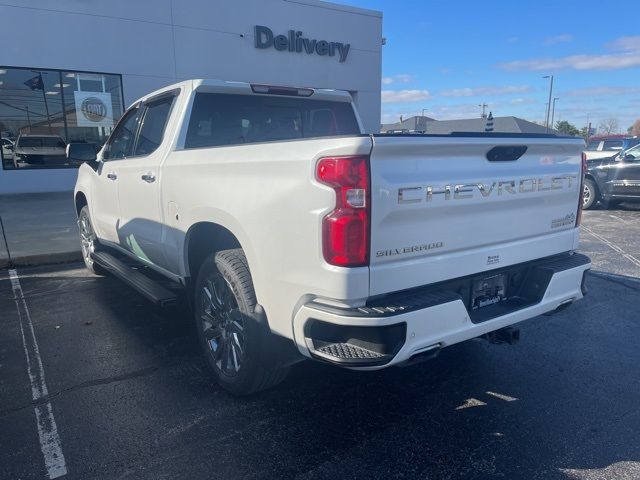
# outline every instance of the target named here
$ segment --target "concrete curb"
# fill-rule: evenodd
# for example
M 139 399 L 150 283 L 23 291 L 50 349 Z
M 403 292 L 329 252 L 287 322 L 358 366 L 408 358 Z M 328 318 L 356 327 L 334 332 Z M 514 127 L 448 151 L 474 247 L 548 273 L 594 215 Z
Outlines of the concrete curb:
M 48 253 L 44 254 L 19 256 L 12 258 L 14 266 L 20 267 L 46 265 L 54 264 L 69 263 L 80 261 L 82 261 L 82 254 L 80 250 L 76 251 Z M 0 260 L 0 269 L 4 269 L 9 267 L 9 261 L 5 257 Z

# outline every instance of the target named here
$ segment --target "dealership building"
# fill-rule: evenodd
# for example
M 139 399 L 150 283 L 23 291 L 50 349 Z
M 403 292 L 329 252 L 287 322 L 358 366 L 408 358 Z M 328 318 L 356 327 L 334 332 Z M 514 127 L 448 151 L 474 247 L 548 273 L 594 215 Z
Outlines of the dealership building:
M 5 0 L 0 7 L 2 52 L 0 59 L 0 130 L 2 138 L 2 159 L 0 171 L 0 194 L 63 191 L 73 189 L 77 167 L 68 164 L 61 154 L 68 142 L 103 143 L 128 105 L 150 91 L 188 78 L 209 78 L 244 82 L 348 90 L 353 97 L 367 132 L 379 131 L 381 76 L 382 16 L 379 12 L 314 0 L 114 0 L 108 2 L 88 2 L 73 0 Z M 24 153 L 39 150 L 47 153 L 37 163 Z

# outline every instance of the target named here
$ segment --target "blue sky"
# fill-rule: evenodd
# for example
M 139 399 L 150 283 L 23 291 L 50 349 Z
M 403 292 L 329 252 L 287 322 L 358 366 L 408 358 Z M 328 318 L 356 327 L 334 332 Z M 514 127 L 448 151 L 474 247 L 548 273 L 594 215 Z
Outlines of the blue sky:
M 640 5 L 634 1 L 572 1 L 566 0 L 527 2 L 518 1 L 342 0 L 346 4 L 383 11 L 383 35 L 388 40 L 383 49 L 382 122 L 397 121 L 400 114 L 407 116 L 421 113 L 439 119 L 479 117 L 481 103 L 487 103 L 494 116 L 514 115 L 533 121 L 544 121 L 549 84 L 544 75 L 554 74 L 554 97 L 558 97 L 555 118 L 570 121 L 580 128 L 586 125 L 588 114 L 594 128 L 604 119 L 616 118 L 623 132 L 640 116 Z

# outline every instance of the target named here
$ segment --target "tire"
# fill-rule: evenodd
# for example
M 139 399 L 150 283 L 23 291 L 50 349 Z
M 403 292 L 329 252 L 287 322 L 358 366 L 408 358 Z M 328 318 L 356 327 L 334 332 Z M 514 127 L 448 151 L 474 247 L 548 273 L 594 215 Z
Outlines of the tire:
M 598 192 L 597 187 L 594 181 L 588 178 L 584 180 L 583 197 L 583 209 L 587 210 L 593 207 L 596 203 L 598 199 Z
M 98 275 L 105 275 L 106 271 L 91 259 L 91 253 L 97 249 L 97 238 L 94 231 L 90 217 L 88 206 L 85 205 L 81 210 L 78 216 L 78 228 L 80 235 L 81 249 L 84 263 L 87 269 L 92 273 Z
M 201 266 L 195 286 L 194 299 L 194 314 L 199 343 L 210 367 L 219 385 L 233 395 L 246 395 L 266 389 L 283 381 L 288 373 L 288 367 L 277 367 L 270 354 L 271 334 L 264 325 L 260 323 L 255 311 L 257 301 L 247 261 L 242 249 L 223 250 L 207 258 Z

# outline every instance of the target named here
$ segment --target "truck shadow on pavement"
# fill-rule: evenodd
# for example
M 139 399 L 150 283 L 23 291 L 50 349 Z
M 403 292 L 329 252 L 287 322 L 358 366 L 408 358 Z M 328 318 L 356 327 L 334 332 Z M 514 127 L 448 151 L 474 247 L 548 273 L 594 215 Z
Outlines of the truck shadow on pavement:
M 132 478 L 213 478 L 266 478 L 602 478 L 640 459 L 640 394 L 638 372 L 640 328 L 635 319 L 640 290 L 632 280 L 615 282 L 598 276 L 589 277 L 590 297 L 554 317 L 539 317 L 522 325 L 522 341 L 515 346 L 495 346 L 476 340 L 444 349 L 438 358 L 412 367 L 369 372 L 354 372 L 307 361 L 295 366 L 289 378 L 277 388 L 246 398 L 233 398 L 217 387 L 198 351 L 192 320 L 185 308 L 158 309 L 115 279 L 72 270 L 43 275 L 24 275 L 21 281 L 36 329 L 71 478 L 103 477 L 105 472 Z M 0 282 L 1 309 L 12 307 L 5 279 Z
M 594 211 L 592 210 L 601 211 L 625 211 L 636 212 L 640 211 L 640 202 L 624 202 L 615 204 L 605 205 L 601 202 L 586 211 Z

